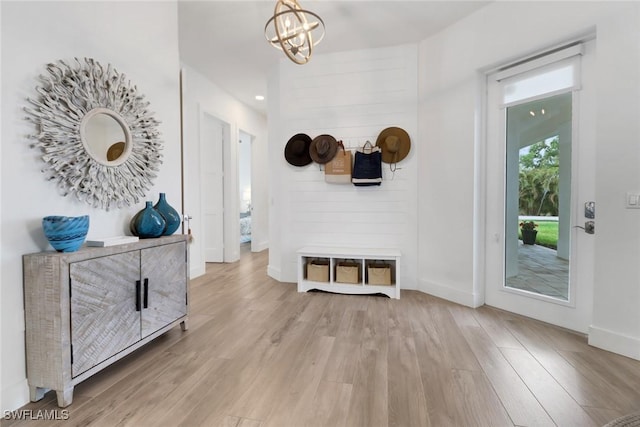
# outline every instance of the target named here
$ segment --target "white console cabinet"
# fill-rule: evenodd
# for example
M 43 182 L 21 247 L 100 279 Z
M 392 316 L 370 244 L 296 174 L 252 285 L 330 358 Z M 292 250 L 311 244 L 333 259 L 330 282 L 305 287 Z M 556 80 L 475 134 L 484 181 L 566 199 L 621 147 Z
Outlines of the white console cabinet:
M 25 305 L 27 372 L 31 401 L 40 400 L 48 389 L 56 390 L 59 407 L 65 407 L 72 403 L 73 391 L 75 385 L 179 324 L 187 330 L 188 298 L 188 245 L 185 235 L 176 235 L 102 248 L 86 247 L 72 253 L 43 252 L 23 256 Z
M 401 254 L 399 250 L 391 249 L 321 247 L 320 247 L 304 247 L 297 251 L 298 261 L 298 277 L 297 288 L 299 293 L 314 289 L 331 292 L 349 294 L 383 294 L 396 299 L 400 299 L 400 264 Z M 356 265 L 359 270 L 358 278 L 352 283 L 340 283 L 337 279 L 337 267 L 342 263 Z M 369 266 L 384 266 L 390 267 L 390 284 L 374 284 L 369 275 Z M 310 280 L 307 268 L 308 262 L 320 262 L 328 265 L 328 277 L 324 280 Z

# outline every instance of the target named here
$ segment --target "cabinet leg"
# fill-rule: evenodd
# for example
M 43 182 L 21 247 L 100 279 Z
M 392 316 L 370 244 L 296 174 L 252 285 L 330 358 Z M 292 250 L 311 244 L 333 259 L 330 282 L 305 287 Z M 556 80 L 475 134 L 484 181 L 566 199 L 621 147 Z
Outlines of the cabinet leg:
M 58 406 L 63 408 L 68 406 L 72 403 L 74 386 L 70 386 L 70 387 L 63 390 L 56 390 L 57 400 Z
M 43 398 L 45 394 L 48 389 L 29 385 L 30 399 L 33 402 L 39 401 Z
M 188 329 L 188 322 L 186 318 L 185 320 L 181 321 L 180 326 L 182 331 L 187 331 Z

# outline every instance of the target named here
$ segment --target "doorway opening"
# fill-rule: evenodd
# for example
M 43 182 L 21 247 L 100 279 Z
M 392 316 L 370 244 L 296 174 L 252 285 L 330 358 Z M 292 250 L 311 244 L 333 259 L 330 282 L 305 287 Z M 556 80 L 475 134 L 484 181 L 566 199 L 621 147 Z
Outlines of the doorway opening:
M 239 191 L 240 241 L 241 246 L 250 247 L 252 240 L 252 212 L 253 210 L 251 192 L 252 192 L 251 179 L 251 164 L 252 158 L 251 154 L 252 146 L 252 136 L 240 130 L 239 135 L 239 147 L 238 151 L 239 163 Z
M 206 112 L 202 112 L 200 136 L 200 169 L 201 173 L 200 180 L 200 194 L 202 202 L 203 250 L 205 262 L 225 262 L 225 228 L 224 209 L 225 197 L 224 158 L 226 154 L 230 132 L 229 124 Z

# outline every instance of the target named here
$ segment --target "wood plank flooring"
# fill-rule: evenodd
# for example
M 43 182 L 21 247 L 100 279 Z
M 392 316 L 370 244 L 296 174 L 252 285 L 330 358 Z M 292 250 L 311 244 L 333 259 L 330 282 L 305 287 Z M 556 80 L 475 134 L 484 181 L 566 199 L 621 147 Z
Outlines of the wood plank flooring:
M 488 307 L 469 309 L 419 292 L 403 291 L 400 301 L 377 296 L 353 296 L 311 292 L 297 294 L 295 284 L 275 282 L 266 275 L 268 252 L 256 253 L 245 252 L 237 264 L 208 264 L 206 275 L 191 281 L 190 329 L 184 333 L 178 327 L 74 388 L 74 402 L 68 409 L 68 421 L 2 420 L 2 426 L 209 426 L 250 427 L 333 426 L 597 426 L 640 408 L 640 362 L 587 346 L 584 336 Z M 28 404 L 22 410 L 57 410 L 54 392 L 49 392 L 42 401 Z

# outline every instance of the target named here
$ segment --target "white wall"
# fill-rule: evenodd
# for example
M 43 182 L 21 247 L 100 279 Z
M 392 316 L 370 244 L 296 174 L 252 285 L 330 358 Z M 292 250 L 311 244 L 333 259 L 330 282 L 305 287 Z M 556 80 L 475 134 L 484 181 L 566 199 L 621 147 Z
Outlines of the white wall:
M 4 348 L 2 330 L 3 332 L 3 317 L 0 313 L 0 409 L 4 409 L 5 407 L 3 403 L 4 388 L 2 363 Z M 0 242 L 2 242 L 2 231 L 4 227 L 1 226 L 2 222 L 2 185 L 0 185 Z M 3 283 L 2 274 L 0 274 L 0 307 L 4 307 L 2 295 Z M 0 53 L 0 82 L 2 82 L 2 56 Z M 0 102 L 0 124 L 2 122 L 3 102 Z M 3 177 L 2 172 L 2 157 L 0 154 L 0 177 Z M 0 84 L 0 99 L 2 99 L 3 85 Z M 0 4 L 0 24 L 2 21 L 2 8 Z M 2 46 L 2 31 L 0 31 L 0 46 Z M 0 145 L 1 147 L 3 138 L 0 132 Z M 3 254 L 0 258 L 4 258 Z
M 589 342 L 594 345 L 640 359 L 640 245 L 640 210 L 629 210 L 624 208 L 625 192 L 640 190 L 640 4 L 634 2 L 615 16 L 605 17 L 598 22 L 598 113 L 596 159 L 596 235 L 594 313 L 593 322 L 589 335 Z
M 61 59 L 72 61 L 74 57 L 91 57 L 106 65 L 110 63 L 129 78 L 150 103 L 151 109 L 162 123 L 159 127 L 164 143 L 164 161 L 147 199 L 155 201 L 160 191 L 166 192 L 168 201 L 177 208 L 181 199 L 180 160 L 179 59 L 178 54 L 177 5 L 170 2 L 103 2 L 2 2 L 2 145 L 0 230 L 2 237 L 1 293 L 2 341 L 1 368 L 2 409 L 14 409 L 26 403 L 29 399 L 25 373 L 24 322 L 21 255 L 50 249 L 41 228 L 41 218 L 49 214 L 69 215 L 90 214 L 89 238 L 125 234 L 133 214 L 144 207 L 144 201 L 129 208 L 107 212 L 59 195 L 53 182 L 46 182 L 40 171 L 43 165 L 35 149 L 30 148 L 26 135 L 34 133 L 36 129 L 24 119 L 27 96 L 36 97 L 37 76 L 45 73 L 45 64 Z
M 422 222 L 439 227 L 420 227 L 419 243 L 420 255 L 419 270 L 420 290 L 469 305 L 477 305 L 483 302 L 482 265 L 475 265 L 472 237 L 474 229 L 474 158 L 483 125 L 480 112 L 481 86 L 480 71 L 588 32 L 595 28 L 598 60 L 596 81 L 598 96 L 596 183 L 595 288 L 592 326 L 589 339 L 592 344 L 640 358 L 640 272 L 637 261 L 640 257 L 640 229 L 637 224 L 640 211 L 623 209 L 624 192 L 640 188 L 639 156 L 640 118 L 640 5 L 633 2 L 495 2 L 421 43 L 419 47 L 419 133 L 422 143 L 419 153 L 419 216 Z
M 225 164 L 225 188 L 230 190 L 225 196 L 225 218 L 230 218 L 225 232 L 233 243 L 232 248 L 225 248 L 225 261 L 239 260 L 239 206 L 237 202 L 239 190 L 238 163 L 238 142 L 240 130 L 255 137 L 252 146 L 252 173 L 253 177 L 252 202 L 254 209 L 252 213 L 252 249 L 258 251 L 266 249 L 269 245 L 269 220 L 268 197 L 269 187 L 267 133 L 267 125 L 266 118 L 237 100 L 215 84 L 209 81 L 185 63 L 182 70 L 183 88 L 183 135 L 185 158 L 198 158 L 199 146 L 199 112 L 204 111 L 229 124 L 231 129 L 231 147 L 224 147 L 229 157 L 229 164 Z M 185 210 L 192 216 L 191 227 L 194 238 L 190 248 L 191 278 L 204 274 L 205 264 L 202 245 L 203 225 L 199 214 L 200 207 L 197 201 L 193 206 L 186 206 Z M 185 165 L 185 193 L 200 187 L 199 169 L 187 161 Z M 232 203 L 227 203 L 227 196 L 231 196 Z
M 271 188 L 273 225 L 271 229 L 269 274 L 280 281 L 296 282 L 296 250 L 307 245 L 396 248 L 402 252 L 402 288 L 415 288 L 417 265 L 417 158 L 421 142 L 417 132 L 417 45 L 404 46 L 314 56 L 303 68 L 283 59 L 269 82 L 269 149 L 272 184 Z M 305 133 L 312 138 L 322 134 L 329 134 L 344 142 L 345 147 L 360 147 L 368 140 L 375 145 L 379 132 L 390 126 L 402 127 L 411 137 L 412 147 L 408 157 L 398 164 L 398 169 L 393 177 L 388 165 L 383 163 L 383 184 L 378 187 L 363 187 L 329 184 L 324 181 L 324 173 L 316 163 L 303 167 L 296 167 L 287 163 L 283 154 L 287 141 L 296 133 Z

